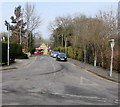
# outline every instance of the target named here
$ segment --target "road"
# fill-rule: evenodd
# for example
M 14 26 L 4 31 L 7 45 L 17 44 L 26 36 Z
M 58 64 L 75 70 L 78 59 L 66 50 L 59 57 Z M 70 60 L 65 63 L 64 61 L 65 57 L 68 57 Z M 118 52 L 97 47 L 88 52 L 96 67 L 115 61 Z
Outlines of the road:
M 34 61 L 29 65 L 23 68 L 17 69 L 18 70 L 4 71 L 2 74 L 2 99 L 3 105 L 112 105 L 116 105 L 117 104 L 118 96 L 118 84 L 109 81 L 101 78 L 93 74 L 83 70 L 69 62 L 69 60 L 66 62 L 57 61 L 53 58 L 47 55 L 43 55 L 39 56 L 40 55 L 36 56 L 35 57 L 36 61 Z

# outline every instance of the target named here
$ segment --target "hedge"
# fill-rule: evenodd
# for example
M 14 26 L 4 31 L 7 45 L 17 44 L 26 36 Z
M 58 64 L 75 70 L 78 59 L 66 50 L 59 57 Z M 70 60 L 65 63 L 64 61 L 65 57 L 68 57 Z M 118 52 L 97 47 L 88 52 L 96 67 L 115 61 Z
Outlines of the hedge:
M 67 53 L 66 53 L 69 58 L 77 59 L 78 60 L 82 60 L 82 50 L 79 48 L 73 48 L 70 46 L 71 47 L 67 47 Z M 58 47 L 54 50 L 65 53 L 65 47 Z
M 67 56 L 70 58 L 82 61 L 84 61 L 84 54 L 83 50 L 79 47 L 76 47 L 74 48 L 70 46 L 68 47 L 67 48 Z M 119 74 L 120 72 L 120 54 L 118 54 L 114 53 L 113 68 L 113 70 L 116 70 Z M 104 65 L 102 67 L 100 64 L 101 61 L 100 56 L 98 56 L 97 65 L 106 69 L 109 69 L 110 67 L 110 61 L 111 61 L 109 56 L 109 58 L 103 57 L 104 61 Z M 88 61 L 86 62 L 93 65 L 94 61 L 94 57 L 91 50 L 89 48 L 87 51 L 86 61 Z M 55 50 L 61 52 L 65 53 L 65 47 L 59 47 L 55 48 Z
M 22 46 L 20 44 L 14 43 L 11 42 L 10 45 L 10 50 L 9 48 L 10 54 L 10 62 L 15 61 L 13 60 L 17 58 L 22 55 L 23 55 L 22 50 Z M 7 62 L 7 48 L 8 44 L 5 42 L 3 42 L 2 45 L 2 62 Z

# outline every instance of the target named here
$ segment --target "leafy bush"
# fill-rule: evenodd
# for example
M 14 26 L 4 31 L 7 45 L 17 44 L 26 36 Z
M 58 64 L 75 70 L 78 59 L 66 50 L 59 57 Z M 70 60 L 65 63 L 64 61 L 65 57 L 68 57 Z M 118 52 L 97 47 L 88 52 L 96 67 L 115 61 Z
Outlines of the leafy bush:
M 79 48 L 81 47 L 77 47 L 73 48 L 72 46 L 68 46 L 70 47 L 67 47 L 67 56 L 70 58 L 76 59 L 77 60 L 84 61 L 84 53 L 83 49 Z M 111 56 L 105 55 L 103 57 L 104 62 L 102 67 L 102 63 L 101 56 L 98 56 L 97 59 L 97 65 L 106 69 L 109 69 L 110 68 Z M 113 70 L 118 71 L 119 74 L 120 72 L 120 53 L 118 52 L 114 52 L 113 68 Z M 89 48 L 91 47 L 87 48 L 86 61 L 87 63 L 92 64 L 94 63 L 94 58 L 91 48 Z M 54 50 L 65 53 L 65 47 L 59 47 L 61 46 L 58 47 Z
M 2 43 L 2 62 L 7 62 L 7 43 Z
M 54 50 L 57 51 L 65 53 L 63 52 L 65 52 L 65 48 L 63 47 L 58 47 Z
M 67 47 L 67 56 L 74 59 L 81 60 L 82 58 L 82 50 L 79 48 L 73 48 L 70 46 L 71 47 Z M 58 47 L 54 50 L 57 51 L 65 53 L 65 47 Z
M 67 49 L 68 57 L 73 58 L 75 57 L 73 57 L 74 55 L 73 48 L 72 47 L 68 47 Z
M 10 63 L 15 62 L 13 61 L 17 58 L 23 58 L 21 59 L 26 58 L 28 58 L 27 55 L 25 55 L 22 51 L 22 46 L 20 44 L 14 43 L 10 43 L 10 51 L 9 49 L 10 54 L 10 58 L 8 59 L 10 59 Z M 8 44 L 5 42 L 3 42 L 2 45 L 2 62 L 7 62 L 7 48 Z
M 22 54 L 22 46 L 20 44 L 14 43 L 10 43 L 10 57 L 16 58 Z
M 19 59 L 28 59 L 28 55 L 24 53 L 21 54 L 15 58 Z

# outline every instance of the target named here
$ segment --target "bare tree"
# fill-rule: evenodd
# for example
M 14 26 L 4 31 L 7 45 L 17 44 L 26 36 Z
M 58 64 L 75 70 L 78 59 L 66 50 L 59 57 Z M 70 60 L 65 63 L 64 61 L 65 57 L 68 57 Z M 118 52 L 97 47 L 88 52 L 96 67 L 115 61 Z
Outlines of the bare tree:
M 53 33 L 52 34 L 54 38 L 55 45 L 58 46 L 65 46 L 65 50 L 67 50 L 67 43 L 69 39 L 72 32 L 72 23 L 71 22 L 72 20 L 70 16 L 66 16 L 68 17 L 56 17 L 53 23 L 52 21 L 49 26 L 49 31 L 50 29 Z
M 86 63 L 87 48 L 87 46 L 89 43 L 89 41 L 87 41 L 91 38 L 89 38 L 88 27 L 88 18 L 84 15 L 80 15 L 78 16 L 73 19 L 73 24 L 74 22 L 73 27 L 74 25 L 73 34 L 72 40 L 73 42 L 72 43 L 75 48 L 76 46 L 82 48 L 84 53 L 83 56 L 84 54 L 84 63 Z
M 37 30 L 40 25 L 41 21 L 40 16 L 36 14 L 35 9 L 35 5 L 28 3 L 26 3 L 24 13 L 25 19 L 27 23 L 27 33 L 26 38 L 27 36 L 27 42 L 30 36 L 31 38 L 30 34 L 32 34 L 30 32 L 34 33 L 33 32 L 34 30 L 35 32 L 36 28 Z M 29 43 L 28 41 L 27 46 L 28 48 Z

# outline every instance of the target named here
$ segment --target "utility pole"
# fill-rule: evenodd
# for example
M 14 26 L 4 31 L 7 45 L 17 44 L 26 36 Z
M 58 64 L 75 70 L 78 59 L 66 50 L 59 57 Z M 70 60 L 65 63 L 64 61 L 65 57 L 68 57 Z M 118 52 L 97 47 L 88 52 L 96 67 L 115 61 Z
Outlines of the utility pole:
M 21 16 L 21 17 L 20 30 L 20 46 L 22 43 L 22 29 L 23 17 L 23 12 Z M 24 8 L 23 11 L 24 13 Z
M 20 26 L 20 46 L 22 41 L 21 39 L 21 26 Z M 22 25 L 22 24 L 21 24 Z
M 111 58 L 110 71 L 110 76 L 112 76 L 112 72 L 113 64 L 113 53 L 114 43 L 114 39 L 110 39 L 112 40 L 109 40 L 111 47 L 111 52 L 112 50 L 111 54 Z
M 10 49 L 9 43 L 10 31 L 10 25 L 8 23 L 8 43 L 7 54 L 8 66 L 10 65 L 9 58 L 10 60 L 9 55 L 10 57 L 9 52 L 9 47 Z

